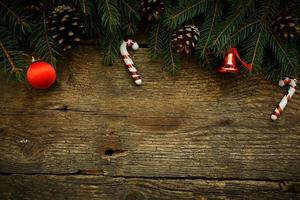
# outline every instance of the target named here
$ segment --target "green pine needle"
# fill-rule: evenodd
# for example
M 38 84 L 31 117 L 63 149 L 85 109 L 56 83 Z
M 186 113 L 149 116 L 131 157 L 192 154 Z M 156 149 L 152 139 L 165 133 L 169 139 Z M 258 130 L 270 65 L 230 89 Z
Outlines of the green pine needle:
M 59 57 L 60 56 L 56 42 L 53 39 L 49 34 L 49 30 L 47 24 L 47 20 L 45 10 L 44 11 L 42 17 L 42 18 L 36 25 L 34 30 L 35 30 L 30 36 L 30 43 L 36 52 L 37 56 L 41 59 L 48 62 L 55 67 L 57 63 L 57 57 Z
M 163 35 L 165 32 L 161 23 L 161 21 L 159 21 L 159 22 L 155 24 L 151 27 L 149 41 L 149 49 L 150 57 L 155 58 L 156 58 L 160 55 L 163 44 Z
M 14 37 L 18 38 L 18 39 L 25 35 L 27 33 L 31 31 L 31 23 L 29 20 L 30 15 L 29 14 L 25 12 L 24 8 L 22 6 L 18 6 L 19 2 L 20 1 L 12 1 L 8 3 L 4 3 L 4 2 L 0 0 L 0 22 L 2 26 L 7 26 L 13 33 Z
M 18 50 L 19 46 L 16 42 L 11 35 L 13 35 L 4 27 L 0 27 L 0 64 L 1 70 L 2 70 L 9 73 L 10 75 L 14 75 L 17 79 L 18 81 L 23 82 L 24 80 L 24 69 L 26 69 L 29 63 L 29 59 L 25 59 L 28 58 L 22 51 Z
M 209 13 L 205 19 L 204 23 L 202 25 L 200 39 L 197 46 L 197 51 L 196 53 L 200 59 L 206 59 L 207 55 L 209 51 L 209 45 L 212 38 L 213 33 L 216 27 L 216 22 L 220 17 L 222 13 L 222 6 L 220 2 L 219 1 L 215 1 L 212 8 L 209 10 L 213 10 L 213 12 Z
M 120 25 L 120 16 L 119 11 L 117 8 L 117 0 L 96 0 L 97 5 L 99 14 L 101 17 L 102 24 L 106 31 L 109 31 L 109 33 L 113 33 L 118 30 L 118 28 Z
M 166 15 L 166 19 L 165 24 L 169 26 L 170 28 L 174 29 L 178 27 L 180 25 L 198 15 L 199 15 L 205 11 L 209 4 L 209 0 L 190 0 L 188 4 L 180 5 L 176 7 L 171 9 L 167 9 Z
M 170 34 L 165 34 L 163 40 L 162 51 L 161 49 L 164 65 L 165 70 L 171 73 L 172 74 L 176 74 L 180 68 L 179 58 L 172 46 L 171 39 L 171 34 L 169 33 Z

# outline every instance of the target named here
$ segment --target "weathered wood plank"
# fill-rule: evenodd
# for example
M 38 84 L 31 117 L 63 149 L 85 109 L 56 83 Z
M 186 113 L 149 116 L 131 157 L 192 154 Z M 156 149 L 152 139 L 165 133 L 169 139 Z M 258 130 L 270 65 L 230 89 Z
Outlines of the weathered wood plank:
M 270 115 L 285 91 L 261 78 L 246 78 L 225 76 L 201 69 L 191 60 L 186 62 L 179 76 L 173 77 L 162 71 L 161 63 L 148 60 L 144 48 L 134 53 L 133 57 L 143 77 L 144 83 L 143 87 L 136 87 L 132 82 L 121 60 L 113 66 L 101 66 L 101 54 L 93 47 L 85 46 L 78 50 L 75 57 L 66 65 L 75 70 L 73 78 L 69 76 L 67 70 L 63 70 L 58 85 L 46 91 L 27 90 L 11 81 L 0 80 L 0 173 L 74 173 L 85 170 L 112 176 L 151 177 L 196 177 L 242 179 L 300 180 L 300 99 L 298 93 L 289 104 L 280 120 L 276 122 L 270 121 Z
M 89 200 L 93 199 L 104 200 L 186 200 L 204 200 L 223 199 L 264 200 L 288 200 L 299 199 L 300 195 L 299 191 L 300 183 L 296 182 L 283 183 L 260 181 L 230 181 L 202 180 L 168 179 L 155 179 L 119 178 L 111 178 L 99 176 L 88 176 L 84 175 L 70 176 L 52 176 L 36 175 L 32 176 L 28 175 L 12 175 L 8 176 L 0 176 L 0 196 L 2 200 L 37 200 L 45 200 L 76 199 Z

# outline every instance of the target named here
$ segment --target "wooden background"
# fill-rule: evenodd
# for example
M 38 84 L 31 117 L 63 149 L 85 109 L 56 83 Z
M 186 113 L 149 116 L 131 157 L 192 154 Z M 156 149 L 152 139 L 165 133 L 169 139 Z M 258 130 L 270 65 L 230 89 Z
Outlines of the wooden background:
M 269 116 L 287 90 L 259 77 L 243 77 L 218 74 L 210 70 L 201 69 L 192 59 L 185 60 L 181 71 L 178 76 L 171 76 L 162 70 L 162 62 L 149 60 L 145 49 L 134 52 L 132 57 L 142 75 L 144 83 L 142 87 L 136 87 L 131 80 L 121 59 L 114 66 L 102 66 L 102 54 L 93 46 L 81 46 L 72 58 L 61 67 L 58 82 L 51 89 L 43 91 L 27 89 L 13 80 L 8 81 L 2 76 L 0 82 L 0 199 L 20 200 L 47 199 L 154 200 L 266 199 L 300 199 L 300 95 L 296 94 L 284 112 L 282 118 L 273 123 Z

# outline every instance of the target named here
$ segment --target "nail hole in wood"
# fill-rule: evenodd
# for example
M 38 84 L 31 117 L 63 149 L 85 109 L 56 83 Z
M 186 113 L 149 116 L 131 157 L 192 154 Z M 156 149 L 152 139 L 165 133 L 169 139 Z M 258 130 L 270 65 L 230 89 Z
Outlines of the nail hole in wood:
M 105 151 L 105 155 L 110 156 L 112 156 L 113 155 L 115 151 L 113 149 L 109 148 L 108 147 Z
M 69 110 L 68 105 L 63 105 L 60 110 L 64 111 L 68 111 Z

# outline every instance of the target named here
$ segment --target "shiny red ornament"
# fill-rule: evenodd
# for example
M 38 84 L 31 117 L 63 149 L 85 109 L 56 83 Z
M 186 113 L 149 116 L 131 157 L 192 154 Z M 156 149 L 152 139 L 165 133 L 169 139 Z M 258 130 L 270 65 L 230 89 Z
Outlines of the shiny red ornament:
M 27 79 L 29 83 L 33 88 L 40 89 L 46 89 L 53 85 L 56 79 L 56 72 L 54 68 L 49 63 L 42 61 L 35 61 L 37 62 L 33 62 L 29 67 L 27 71 Z
M 224 60 L 224 65 L 217 68 L 217 71 L 223 73 L 236 73 L 240 71 L 237 67 L 236 64 L 236 56 L 240 62 L 250 71 L 252 71 L 252 65 L 245 63 L 240 57 L 238 53 L 236 48 L 231 48 L 229 52 L 227 54 Z

